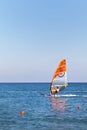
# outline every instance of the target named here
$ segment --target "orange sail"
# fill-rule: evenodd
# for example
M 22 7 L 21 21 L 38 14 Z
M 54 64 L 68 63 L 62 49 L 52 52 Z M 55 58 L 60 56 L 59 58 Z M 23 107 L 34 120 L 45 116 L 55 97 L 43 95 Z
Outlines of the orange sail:
M 55 72 L 54 73 L 52 80 L 52 83 L 54 79 L 58 76 L 65 72 L 66 72 L 66 59 L 62 59 L 64 60 L 61 60 L 57 67 Z

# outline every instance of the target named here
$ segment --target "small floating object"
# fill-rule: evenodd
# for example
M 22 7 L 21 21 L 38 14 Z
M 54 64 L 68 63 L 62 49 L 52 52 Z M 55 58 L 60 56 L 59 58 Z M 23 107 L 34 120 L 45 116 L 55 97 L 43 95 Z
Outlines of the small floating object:
M 26 113 L 22 110 L 21 112 L 20 110 L 20 114 L 23 115 Z
M 82 108 L 79 106 L 81 105 L 77 106 L 78 109 Z

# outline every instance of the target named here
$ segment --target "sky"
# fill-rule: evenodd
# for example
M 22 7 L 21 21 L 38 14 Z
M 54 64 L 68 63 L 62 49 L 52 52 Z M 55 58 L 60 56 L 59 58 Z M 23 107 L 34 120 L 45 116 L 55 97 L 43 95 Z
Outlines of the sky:
M 64 58 L 67 60 L 67 74 L 68 82 L 87 82 L 87 57 L 86 59 L 87 53 L 87 0 L 0 0 L 0 82 L 51 82 L 52 78 L 53 75 L 59 61 Z

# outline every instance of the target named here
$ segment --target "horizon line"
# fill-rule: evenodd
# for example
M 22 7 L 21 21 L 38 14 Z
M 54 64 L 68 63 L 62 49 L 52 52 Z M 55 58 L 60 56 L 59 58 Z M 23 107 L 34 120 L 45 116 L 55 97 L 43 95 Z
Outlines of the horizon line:
M 41 82 L 43 81 L 27 81 L 21 82 L 23 81 L 18 82 L 20 81 L 16 82 L 18 81 L 15 82 L 11 81 L 13 82 L 9 81 L 11 82 L 7 81 L 9 82 L 0 82 L 0 84 L 3 83 L 52 83 L 48 81 L 49 82 L 45 81 Z M 81 81 L 77 81 L 73 82 L 75 81 L 70 81 L 69 83 L 68 81 L 68 85 L 70 83 L 87 83 L 87 81 L 84 82 L 84 81 L 79 82 Z

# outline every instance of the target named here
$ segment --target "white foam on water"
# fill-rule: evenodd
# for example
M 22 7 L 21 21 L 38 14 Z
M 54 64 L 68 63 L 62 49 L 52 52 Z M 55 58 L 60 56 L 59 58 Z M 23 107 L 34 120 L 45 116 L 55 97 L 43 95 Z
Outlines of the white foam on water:
M 65 95 L 60 95 L 58 96 L 67 97 L 75 97 L 80 95 L 70 94 L 63 94 Z
M 60 97 L 87 97 L 87 95 L 82 95 L 70 94 L 65 94 L 63 95 L 57 95 Z

